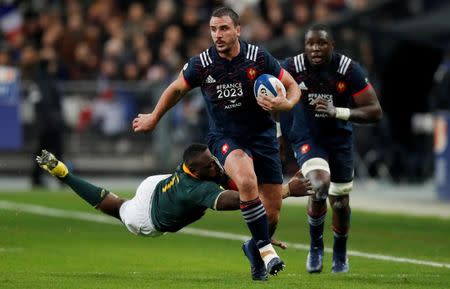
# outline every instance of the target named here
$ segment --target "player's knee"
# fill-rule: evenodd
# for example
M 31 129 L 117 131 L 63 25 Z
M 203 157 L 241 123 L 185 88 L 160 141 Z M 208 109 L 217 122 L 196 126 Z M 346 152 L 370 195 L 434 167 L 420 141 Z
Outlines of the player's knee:
M 314 191 L 317 192 L 313 198 L 315 200 L 321 200 L 326 199 L 329 190 L 330 182 L 330 171 L 328 163 L 325 159 L 316 157 L 318 158 L 312 158 L 306 161 L 302 166 L 301 171 L 310 181 Z
M 330 187 L 330 180 L 329 175 L 325 174 L 324 174 L 320 176 L 312 176 L 310 179 L 312 187 L 315 193 L 316 194 L 312 196 L 313 200 L 324 200 L 327 198 L 329 189 Z
M 313 197 L 313 198 L 322 200 L 325 199 L 326 199 L 329 189 L 330 184 L 329 181 L 325 181 L 319 180 L 321 181 L 314 182 L 312 185 L 313 189 L 316 193 Z
M 346 212 L 350 210 L 349 204 L 349 200 L 348 196 L 342 196 L 334 198 L 334 200 L 332 204 L 333 211 L 337 213 L 344 212 Z
M 112 193 L 108 193 L 104 199 L 102 201 L 96 208 L 104 213 L 120 219 L 120 213 L 119 213 L 121 205 L 127 200 L 125 199 L 119 198 L 118 196 Z

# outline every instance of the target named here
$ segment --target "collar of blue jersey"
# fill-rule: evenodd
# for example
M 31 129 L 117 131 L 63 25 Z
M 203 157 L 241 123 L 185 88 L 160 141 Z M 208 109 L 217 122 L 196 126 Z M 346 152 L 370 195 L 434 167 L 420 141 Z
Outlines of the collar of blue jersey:
M 247 51 L 248 47 L 248 44 L 245 42 L 241 40 L 239 40 L 240 46 L 240 50 L 239 54 L 235 57 L 234 56 L 233 60 L 242 56 L 243 57 Z M 221 57 L 220 57 L 214 45 L 212 47 L 212 54 L 214 58 L 225 60 L 227 60 Z
M 198 177 L 194 175 L 185 163 L 184 164 L 183 162 L 182 167 L 183 172 L 189 175 L 194 178 L 198 179 Z

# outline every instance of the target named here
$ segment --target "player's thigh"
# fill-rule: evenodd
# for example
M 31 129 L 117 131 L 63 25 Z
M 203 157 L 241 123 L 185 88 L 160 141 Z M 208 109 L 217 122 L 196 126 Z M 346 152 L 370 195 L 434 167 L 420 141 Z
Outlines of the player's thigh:
M 346 147 L 337 148 L 333 149 L 330 153 L 329 160 L 330 169 L 331 173 L 331 182 L 329 192 L 329 196 L 347 196 L 351 191 L 353 187 L 354 167 L 353 147 L 350 145 Z
M 219 161 L 224 167 L 228 175 L 232 178 L 235 183 L 239 186 L 246 181 L 253 181 L 256 189 L 256 179 L 251 152 L 241 143 L 237 142 L 236 139 L 224 136 L 217 135 L 209 139 L 208 145 L 211 152 Z
M 239 142 L 234 138 L 229 137 L 222 135 L 216 134 L 212 136 L 209 136 L 208 141 L 208 147 L 211 152 L 219 161 L 224 167 L 225 161 L 232 152 L 236 150 L 241 150 L 251 157 L 250 151 L 246 149 L 241 142 Z
M 151 236 L 158 236 L 162 234 L 155 229 L 150 217 L 151 204 L 152 196 L 157 184 L 162 180 L 170 176 L 171 175 L 158 175 L 146 178 L 137 188 L 135 196 L 131 199 L 124 202 L 120 208 L 119 213 L 122 221 L 129 231 L 136 235 Z
M 276 130 L 272 129 L 252 137 L 247 144 L 248 149 L 250 150 L 253 157 L 255 172 L 258 179 L 258 184 L 264 184 L 281 185 L 283 182 L 282 167 L 279 149 L 279 144 L 276 135 Z
M 325 199 L 327 196 L 330 183 L 330 169 L 328 161 L 328 151 L 322 146 L 317 144 L 310 138 L 300 142 L 293 143 L 292 146 L 297 163 L 303 175 L 310 180 L 312 186 L 316 194 L 311 197 L 313 200 L 318 199 Z
M 311 172 L 317 170 L 325 171 L 330 175 L 330 168 L 328 163 L 329 155 L 326 149 L 321 146 L 317 144 L 310 138 L 302 141 L 291 144 L 295 159 L 296 159 L 297 163 L 300 168 L 303 175 L 306 176 Z

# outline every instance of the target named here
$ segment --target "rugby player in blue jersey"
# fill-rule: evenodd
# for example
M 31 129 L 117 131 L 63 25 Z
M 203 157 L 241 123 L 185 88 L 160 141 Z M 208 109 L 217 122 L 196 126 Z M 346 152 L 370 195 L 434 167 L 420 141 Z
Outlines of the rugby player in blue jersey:
M 134 132 L 144 132 L 153 130 L 162 116 L 184 96 L 191 88 L 200 87 L 206 104 L 209 120 L 208 144 L 211 151 L 223 165 L 227 174 L 234 180 L 240 193 L 241 211 L 253 238 L 243 245 L 243 249 L 251 264 L 253 280 L 267 280 L 267 273 L 274 275 L 284 268 L 284 263 L 278 256 L 270 241 L 278 221 L 282 197 L 282 172 L 275 124 L 269 112 L 290 110 L 298 101 L 301 92 L 291 75 L 283 70 L 275 58 L 261 47 L 244 42 L 239 39 L 240 33 L 239 17 L 231 8 L 223 7 L 214 11 L 210 20 L 210 30 L 214 45 L 188 61 L 176 80 L 164 91 L 152 113 L 139 115 L 133 122 Z M 257 101 L 252 91 L 255 78 L 264 73 L 273 75 L 279 78 L 287 90 L 285 95 L 278 89 L 278 96 L 274 98 L 258 97 Z
M 305 36 L 305 52 L 285 60 L 282 65 L 295 79 L 302 91 L 302 99 L 289 113 L 282 113 L 280 117 L 282 134 L 290 140 L 294 154 L 303 174 L 310 180 L 316 194 L 310 197 L 307 210 L 311 241 L 306 264 L 309 273 L 322 272 L 324 247 L 323 240 L 324 223 L 327 210 L 326 198 L 328 197 L 333 213 L 332 221 L 334 236 L 332 272 L 347 272 L 349 268 L 346 247 L 350 223 L 349 193 L 352 189 L 354 172 L 352 136 L 352 122 L 361 123 L 372 123 L 381 119 L 382 111 L 376 93 L 359 64 L 348 57 L 334 52 L 334 42 L 329 28 L 325 25 L 317 24 L 308 29 Z

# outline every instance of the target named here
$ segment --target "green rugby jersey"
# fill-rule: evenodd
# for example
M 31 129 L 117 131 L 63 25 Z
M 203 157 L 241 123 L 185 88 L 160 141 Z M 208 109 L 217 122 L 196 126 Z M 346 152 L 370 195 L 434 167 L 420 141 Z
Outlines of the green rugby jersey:
M 203 181 L 193 176 L 187 167 L 183 164 L 176 169 L 172 176 L 159 182 L 156 186 L 151 207 L 151 218 L 154 225 L 157 230 L 163 232 L 175 232 L 197 220 L 203 216 L 207 208 L 214 209 L 214 205 L 217 197 L 225 189 L 213 181 Z

